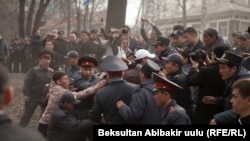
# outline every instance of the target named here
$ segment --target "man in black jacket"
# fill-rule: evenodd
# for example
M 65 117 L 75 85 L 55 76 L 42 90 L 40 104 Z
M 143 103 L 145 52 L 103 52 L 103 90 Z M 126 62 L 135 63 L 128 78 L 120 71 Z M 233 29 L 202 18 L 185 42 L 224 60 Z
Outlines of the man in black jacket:
M 221 105 L 213 104 L 204 104 L 202 100 L 204 96 L 215 96 L 213 97 L 221 96 L 225 90 L 225 82 L 220 76 L 219 69 L 219 65 L 215 58 L 218 57 L 218 58 L 222 56 L 224 52 L 229 50 L 229 46 L 218 46 L 213 49 L 211 58 L 212 62 L 209 64 L 205 66 L 199 66 L 197 61 L 191 60 L 192 64 L 192 67 L 188 75 L 188 84 L 192 86 L 197 86 L 199 87 L 198 96 L 197 94 L 196 108 L 194 116 L 194 120 L 193 123 L 196 124 L 209 124 L 209 122 L 215 113 L 216 114 L 223 111 L 223 109 Z M 208 55 L 207 58 L 208 60 Z
M 72 93 L 64 93 L 66 94 L 62 95 L 61 100 L 56 108 L 53 113 L 51 119 L 48 129 L 48 131 L 47 136 L 49 141 L 68 141 L 79 140 L 79 132 L 85 129 L 87 129 L 93 126 L 93 124 L 89 119 L 81 120 L 78 119 L 78 115 L 76 111 L 74 110 L 74 106 L 75 104 L 79 104 L 81 102 L 77 99 L 76 99 Z
M 216 58 L 216 59 L 219 63 L 220 70 L 219 71 L 223 80 L 225 80 L 226 84 L 226 89 L 222 96 L 218 97 L 215 97 L 207 96 L 203 98 L 203 102 L 206 104 L 212 104 L 217 103 L 215 104 L 220 104 L 223 106 L 224 112 L 219 113 L 213 116 L 214 120 L 213 118 L 210 122 L 210 124 L 233 124 L 227 119 L 230 119 L 231 116 L 227 115 L 227 111 L 231 111 L 232 110 L 232 106 L 230 102 L 230 101 L 232 97 L 232 84 L 238 80 L 245 78 L 250 78 L 250 74 L 249 73 L 245 68 L 240 66 L 242 59 L 241 57 L 230 52 L 225 52 L 222 56 L 221 58 Z
M 38 57 L 38 65 L 35 66 L 30 69 L 27 73 L 25 77 L 23 90 L 24 96 L 23 98 L 25 103 L 25 108 L 19 124 L 24 127 L 28 125 L 33 114 L 38 105 L 42 106 L 41 105 L 41 101 L 44 95 L 43 91 L 45 87 L 46 84 L 50 83 L 52 77 L 54 72 L 54 70 L 49 67 L 50 63 L 51 63 L 52 53 L 50 50 L 45 50 L 41 51 Z M 41 106 L 42 111 L 44 110 Z
M 160 30 L 158 28 L 150 19 L 146 18 L 142 18 L 141 21 L 142 24 L 140 29 L 141 35 L 143 39 L 146 43 L 146 47 L 145 49 L 149 51 L 151 53 L 155 53 L 154 45 L 153 47 L 151 44 L 156 41 L 157 37 L 161 36 L 162 34 Z M 150 34 L 150 38 L 147 36 L 144 25 L 146 24 L 144 23 L 147 23 L 151 25 L 152 27 L 151 33 Z
M 5 65 L 6 64 L 6 60 L 8 55 L 8 50 L 6 42 L 3 40 L 1 34 L 0 37 L 0 65 L 1 63 Z

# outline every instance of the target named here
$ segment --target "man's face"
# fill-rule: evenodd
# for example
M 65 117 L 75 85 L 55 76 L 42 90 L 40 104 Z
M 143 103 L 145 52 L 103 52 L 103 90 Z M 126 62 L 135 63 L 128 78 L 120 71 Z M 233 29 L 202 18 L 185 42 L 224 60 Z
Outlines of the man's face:
M 184 41 L 184 40 L 183 36 L 174 36 L 173 38 L 172 45 L 176 47 L 181 47 Z
M 123 39 L 121 43 L 121 47 L 126 50 L 128 47 L 128 40 L 127 39 Z
M 230 102 L 232 103 L 232 107 L 234 111 L 235 112 L 241 116 L 245 116 L 245 112 L 246 114 L 249 110 L 250 102 L 250 97 L 243 98 L 241 94 L 240 93 L 238 88 L 233 89 L 233 93 L 232 91 L 233 96 Z
M 69 40 L 71 41 L 69 42 L 75 42 L 76 40 L 76 35 L 74 34 L 70 34 Z
M 58 34 L 58 38 L 60 39 L 64 39 L 64 34 Z
M 49 50 L 53 50 L 54 48 L 54 46 L 52 42 L 51 41 L 47 41 L 45 47 L 45 48 Z
M 165 107 L 167 103 L 168 98 L 169 100 L 169 95 L 167 94 L 165 93 L 167 92 L 157 91 L 155 93 L 154 91 L 154 96 L 153 97 L 155 102 L 157 106 L 164 108 L 165 108 Z
M 78 58 L 69 58 L 68 60 L 68 64 L 71 66 L 76 66 L 78 61 Z
M 206 47 L 207 46 L 208 46 L 215 42 L 216 38 L 215 36 L 210 36 L 206 34 L 204 34 L 203 37 L 203 41 Z
M 40 59 L 40 64 L 41 66 L 46 68 L 47 66 L 48 68 L 51 62 L 51 57 L 43 57 L 41 58 Z
M 155 47 L 154 45 L 155 52 L 159 57 L 160 53 L 161 55 L 162 49 L 161 45 L 156 45 Z
M 98 34 L 96 32 L 92 32 L 94 33 L 91 33 L 91 37 L 94 39 L 98 39 Z
M 74 104 L 69 102 L 64 102 L 64 105 L 66 109 L 70 111 L 74 109 Z
M 165 68 L 166 73 L 174 73 L 178 71 L 179 70 L 178 65 L 172 62 L 168 61 L 167 63 L 166 61 Z
M 250 39 L 242 38 L 240 38 L 240 46 L 244 48 L 249 48 L 250 46 Z
M 52 32 L 53 36 L 56 38 L 58 35 L 58 30 L 56 29 L 55 28 Z
M 184 36 L 185 41 L 189 47 L 190 47 L 194 46 L 195 42 L 195 39 L 196 35 L 194 34 L 188 33 L 184 33 L 183 38 Z
M 220 67 L 219 72 L 220 74 L 222 79 L 225 80 L 227 80 L 233 77 L 235 74 L 237 70 L 237 67 L 235 66 L 231 67 L 231 68 L 224 64 L 219 64 L 219 69 Z
M 83 76 L 87 78 L 91 78 L 94 74 L 94 69 L 95 71 L 94 67 L 81 67 L 81 72 Z
M 232 35 L 233 41 L 233 43 L 237 45 L 241 44 L 240 43 L 240 41 L 239 36 L 235 35 L 233 37 Z
M 67 75 L 65 75 L 59 80 L 58 81 L 58 85 L 59 85 L 66 89 L 69 87 L 69 79 Z
M 85 33 L 81 33 L 80 36 L 81 40 L 85 43 L 89 41 L 89 36 Z
M 157 35 L 155 31 L 153 29 L 150 35 L 150 38 L 154 40 L 155 39 L 157 38 Z
M 40 36 L 40 30 L 37 30 L 35 33 L 36 36 Z

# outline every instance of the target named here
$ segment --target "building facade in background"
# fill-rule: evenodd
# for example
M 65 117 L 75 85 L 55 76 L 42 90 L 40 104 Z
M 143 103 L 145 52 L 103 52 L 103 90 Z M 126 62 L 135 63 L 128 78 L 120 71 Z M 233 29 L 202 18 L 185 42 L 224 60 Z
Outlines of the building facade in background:
M 195 27 L 197 30 L 202 32 L 205 28 L 209 27 L 213 27 L 219 31 L 220 35 L 226 39 L 230 39 L 233 32 L 237 31 L 244 32 L 250 24 L 250 0 L 219 0 L 221 1 L 215 0 L 186 0 L 186 13 L 187 17 L 186 19 L 187 27 Z M 156 23 L 159 28 L 166 36 L 170 34 L 174 25 L 179 24 L 183 24 L 183 10 L 182 8 L 183 4 L 183 0 L 178 0 L 174 1 L 170 0 L 145 0 L 143 3 L 143 9 L 142 16 L 146 15 Z M 204 20 L 204 22 L 201 21 Z

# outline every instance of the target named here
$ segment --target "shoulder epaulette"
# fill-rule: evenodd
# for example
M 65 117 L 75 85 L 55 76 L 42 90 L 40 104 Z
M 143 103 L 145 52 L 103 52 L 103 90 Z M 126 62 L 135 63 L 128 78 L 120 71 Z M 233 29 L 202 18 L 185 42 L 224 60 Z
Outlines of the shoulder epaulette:
M 174 78 L 178 78 L 179 77 L 179 73 L 178 75 L 175 75 Z
M 54 70 L 52 68 L 48 67 L 48 70 L 54 72 Z
M 40 66 L 36 66 L 35 65 L 34 70 L 36 70 L 40 69 Z

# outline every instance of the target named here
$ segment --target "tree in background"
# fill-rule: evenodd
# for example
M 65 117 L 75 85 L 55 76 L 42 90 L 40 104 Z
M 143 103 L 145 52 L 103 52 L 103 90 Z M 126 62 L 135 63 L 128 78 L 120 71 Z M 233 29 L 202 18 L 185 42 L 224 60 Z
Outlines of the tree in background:
M 108 6 L 106 22 L 106 28 L 107 32 L 111 27 L 117 28 L 120 28 L 125 25 L 126 11 L 127 4 L 127 0 L 108 0 Z
M 36 4 L 36 0 L 31 0 L 30 4 L 29 2 L 25 0 L 19 0 L 19 29 L 19 36 L 20 38 L 24 38 L 26 36 L 31 36 L 32 33 L 45 23 L 45 22 L 42 21 L 42 18 L 46 9 L 49 4 L 51 0 L 40 0 L 39 4 Z M 28 15 L 26 21 L 25 20 L 25 6 L 26 4 L 29 8 Z M 35 11 L 35 7 L 38 6 L 37 11 L 36 9 L 36 13 Z M 35 14 L 35 18 L 33 22 L 33 17 Z M 25 23 L 27 23 L 26 26 L 25 28 Z
M 8 0 L 6 1 L 0 0 L 0 15 L 1 19 L 0 26 L 0 33 L 2 36 L 4 40 L 6 40 L 9 44 L 10 39 L 18 36 L 18 21 L 17 23 L 18 15 L 18 7 L 17 0 Z

